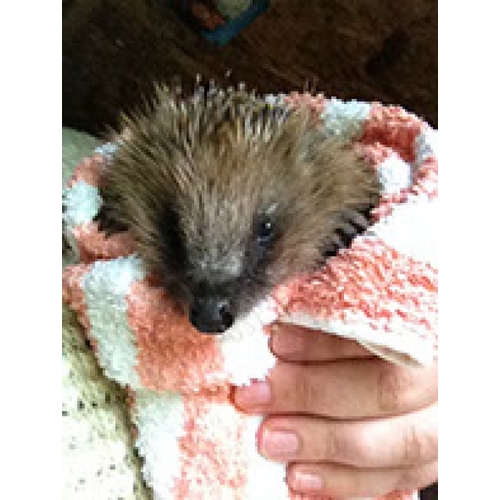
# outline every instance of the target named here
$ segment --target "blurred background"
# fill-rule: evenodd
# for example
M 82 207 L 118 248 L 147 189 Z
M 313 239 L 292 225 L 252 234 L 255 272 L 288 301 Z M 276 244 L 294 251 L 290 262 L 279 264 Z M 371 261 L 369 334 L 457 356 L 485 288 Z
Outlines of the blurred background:
M 143 96 L 150 96 L 154 81 L 172 82 L 173 77 L 191 86 L 196 74 L 221 82 L 235 83 L 243 81 L 261 93 L 274 93 L 311 88 L 342 99 L 376 100 L 386 104 L 398 104 L 417 114 L 436 127 L 438 123 L 437 108 L 438 71 L 437 64 L 437 0 L 283 0 L 270 0 L 265 10 L 223 46 L 206 39 L 199 30 L 218 29 L 250 4 L 252 0 L 201 0 L 197 1 L 167 0 L 63 0 L 63 125 L 99 136 L 110 126 L 115 126 L 120 112 L 143 106 Z

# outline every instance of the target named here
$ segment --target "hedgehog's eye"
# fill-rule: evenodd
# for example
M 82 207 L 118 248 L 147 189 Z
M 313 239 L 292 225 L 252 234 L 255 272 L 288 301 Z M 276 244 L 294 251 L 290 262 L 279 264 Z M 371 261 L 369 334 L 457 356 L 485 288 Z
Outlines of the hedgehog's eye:
M 273 243 L 275 235 L 274 226 L 271 220 L 267 217 L 263 217 L 257 222 L 256 231 L 256 235 L 258 244 L 263 247 L 269 247 Z

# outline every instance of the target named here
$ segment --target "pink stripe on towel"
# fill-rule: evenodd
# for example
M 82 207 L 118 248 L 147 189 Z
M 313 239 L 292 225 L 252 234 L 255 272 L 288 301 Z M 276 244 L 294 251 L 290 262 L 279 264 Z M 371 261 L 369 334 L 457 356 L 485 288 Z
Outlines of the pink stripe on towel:
M 206 391 L 190 396 L 184 396 L 185 415 L 184 429 L 186 434 L 178 440 L 181 453 L 181 477 L 176 481 L 173 498 L 177 500 L 202 500 L 223 498 L 232 499 L 244 499 L 247 482 L 248 457 L 243 446 L 234 446 L 235 442 L 241 444 L 246 421 L 248 417 L 238 412 L 231 404 L 229 397 L 229 386 L 213 392 Z
M 437 271 L 430 264 L 417 261 L 396 251 L 377 238 L 357 238 L 350 248 L 328 262 L 324 268 L 306 277 L 295 279 L 280 287 L 274 292 L 274 298 L 280 306 L 283 315 L 288 316 L 300 313 L 319 318 L 326 318 L 331 321 L 339 321 L 366 324 L 376 331 L 390 331 L 388 323 L 395 315 L 402 319 L 406 325 L 415 325 L 420 331 L 423 327 L 431 335 L 437 327 Z M 337 286 L 324 286 L 333 282 Z
M 92 157 L 83 159 L 75 168 L 73 173 L 68 183 L 68 187 L 72 187 L 76 182 L 81 181 L 85 182 L 90 185 L 97 187 L 98 186 L 102 170 L 104 168 L 106 161 L 102 155 L 94 154 Z
M 360 140 L 361 143 L 375 145 L 379 143 L 392 149 L 402 157 L 405 161 L 412 162 L 415 160 L 415 141 L 417 137 L 425 128 L 426 124 L 414 115 L 397 106 L 384 106 L 378 103 L 373 103 L 370 112 L 368 119 L 365 125 L 363 134 Z
M 62 275 L 62 296 L 64 301 L 77 315 L 79 321 L 89 334 L 90 324 L 87 314 L 87 307 L 85 302 L 85 298 L 82 286 L 82 280 L 90 269 L 92 265 L 82 264 L 76 264 L 63 269 Z
M 161 288 L 151 286 L 145 282 L 137 282 L 132 285 L 128 298 L 128 323 L 134 334 L 138 351 L 138 355 L 136 368 L 143 387 L 154 390 L 174 390 L 182 392 L 195 392 L 204 387 L 216 387 L 227 382 L 224 370 L 222 356 L 217 346 L 215 336 L 201 335 L 192 327 L 187 318 Z
M 91 262 L 97 259 L 111 259 L 129 255 L 135 251 L 135 243 L 129 233 L 119 233 L 106 237 L 105 233 L 98 231 L 96 222 L 88 222 L 78 226 L 73 229 L 73 235 L 76 241 L 80 259 L 83 262 Z

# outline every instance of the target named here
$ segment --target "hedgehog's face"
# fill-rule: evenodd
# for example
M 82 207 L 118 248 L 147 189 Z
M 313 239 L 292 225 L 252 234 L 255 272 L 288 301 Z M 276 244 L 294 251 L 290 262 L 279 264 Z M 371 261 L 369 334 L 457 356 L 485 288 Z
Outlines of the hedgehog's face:
M 221 333 L 228 329 L 237 318 L 247 313 L 278 284 L 299 273 L 310 271 L 324 262 L 324 251 L 330 239 L 334 213 L 338 210 L 335 201 L 342 195 L 331 195 L 330 190 L 335 189 L 328 169 L 330 158 L 305 161 L 302 155 L 284 147 L 263 149 L 253 151 L 227 142 L 224 148 L 213 151 L 208 148 L 197 154 L 186 168 L 178 167 L 178 171 L 189 172 L 176 183 L 176 189 L 168 193 L 169 206 L 154 215 L 161 214 L 152 251 L 160 253 L 153 259 L 158 263 L 168 291 L 181 302 L 194 327 L 204 333 Z
M 193 326 L 202 333 L 221 333 L 231 327 L 236 318 L 249 311 L 274 286 L 276 279 L 271 271 L 280 237 L 278 223 L 273 216 L 272 206 L 266 211 L 258 211 L 251 216 L 242 206 L 226 207 L 229 212 L 220 211 L 220 202 L 218 210 L 213 203 L 201 213 L 192 208 L 188 213 L 181 211 L 170 211 L 165 218 L 165 225 L 162 235 L 164 242 L 163 262 L 167 288 L 183 305 Z
M 162 277 L 168 291 L 183 304 L 193 325 L 201 332 L 220 333 L 229 328 L 237 318 L 251 310 L 274 286 L 299 273 L 311 270 L 324 261 L 324 252 L 331 238 L 335 215 L 341 209 L 368 201 L 373 193 L 373 188 L 365 184 L 366 172 L 338 142 L 317 129 L 308 113 L 297 112 L 292 114 L 257 105 L 247 96 L 248 106 L 240 108 L 240 98 L 218 98 L 218 94 L 205 103 L 185 102 L 180 106 L 167 98 L 162 99 L 154 116 L 130 123 L 131 130 L 106 175 L 118 217 L 130 227 L 147 268 Z

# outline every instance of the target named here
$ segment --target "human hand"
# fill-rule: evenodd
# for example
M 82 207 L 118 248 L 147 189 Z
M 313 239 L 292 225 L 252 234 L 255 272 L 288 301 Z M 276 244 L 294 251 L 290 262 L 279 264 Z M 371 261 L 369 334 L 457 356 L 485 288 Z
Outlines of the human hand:
M 331 496 L 335 498 L 376 497 L 395 490 L 413 490 L 422 488 L 437 480 L 438 461 L 437 386 L 437 362 L 431 366 L 414 368 L 401 367 L 376 357 L 356 342 L 290 325 L 276 324 L 272 329 L 271 348 L 279 360 L 266 382 L 258 382 L 248 387 L 239 387 L 235 393 L 235 403 L 241 409 L 252 414 L 263 414 L 267 416 L 258 433 L 258 445 L 260 453 L 270 459 L 288 464 L 287 480 L 290 487 L 297 492 Z

